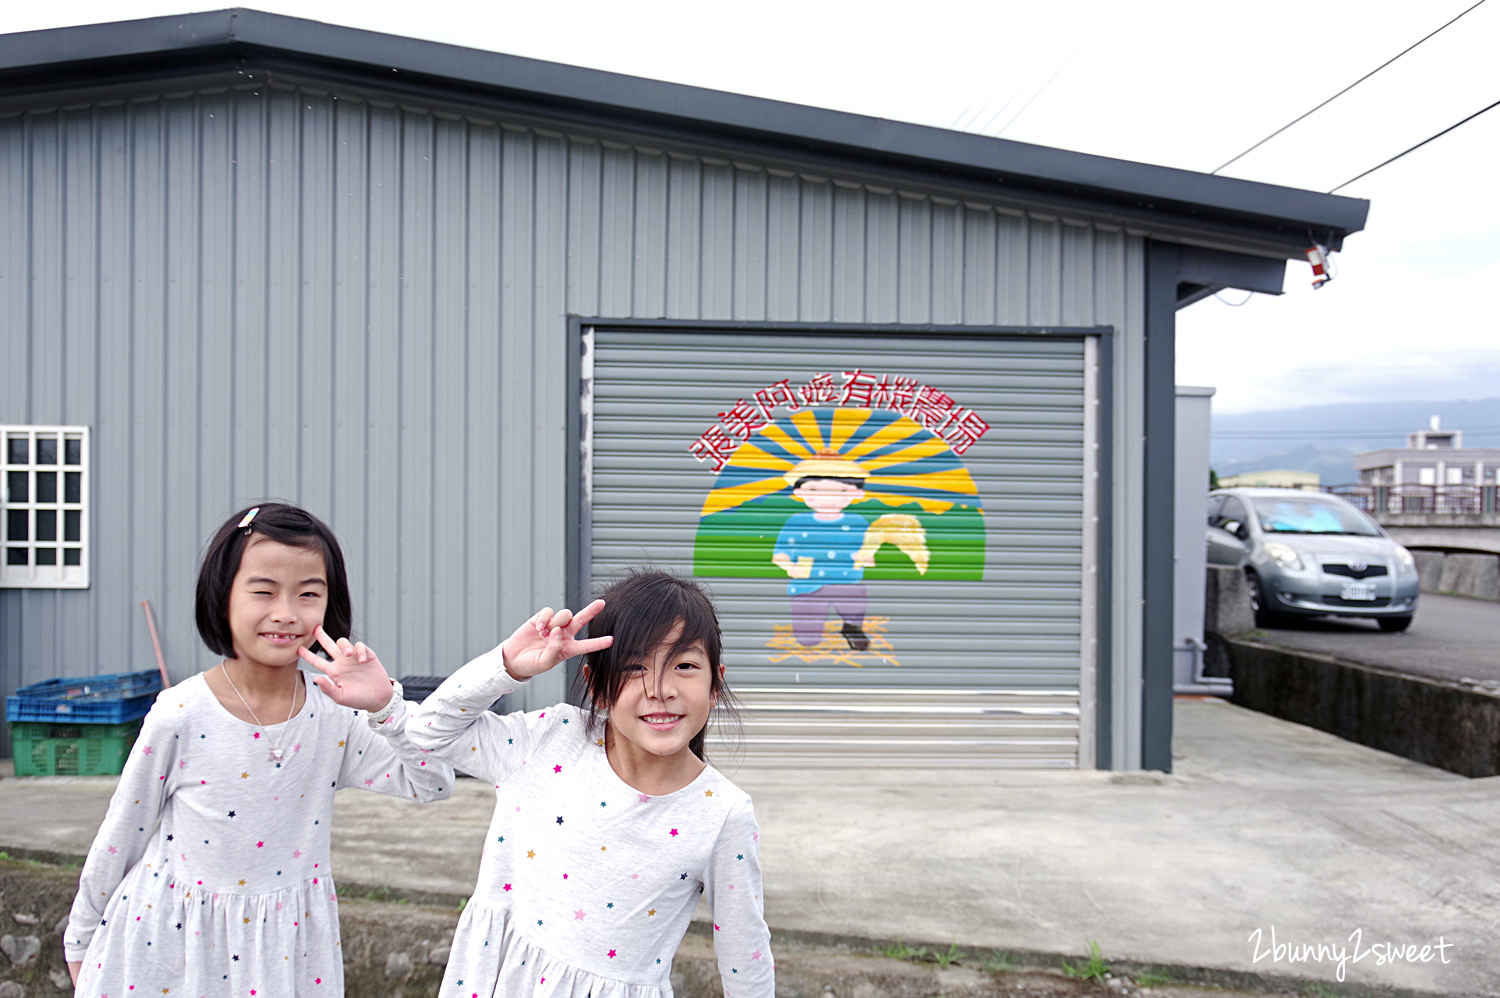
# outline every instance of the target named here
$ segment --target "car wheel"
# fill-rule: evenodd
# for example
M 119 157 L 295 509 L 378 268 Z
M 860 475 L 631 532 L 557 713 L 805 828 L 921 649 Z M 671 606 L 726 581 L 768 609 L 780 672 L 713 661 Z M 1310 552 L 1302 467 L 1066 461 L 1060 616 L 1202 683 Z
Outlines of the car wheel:
M 1264 594 L 1257 574 L 1252 570 L 1247 569 L 1245 574 L 1249 598 L 1256 626 L 1262 628 L 1268 628 L 1278 626 L 1282 621 L 1282 616 L 1268 609 L 1266 605 L 1266 598 Z
M 1401 617 L 1386 617 L 1376 618 L 1381 631 L 1386 632 L 1401 632 L 1406 630 L 1412 622 L 1413 616 L 1403 616 Z

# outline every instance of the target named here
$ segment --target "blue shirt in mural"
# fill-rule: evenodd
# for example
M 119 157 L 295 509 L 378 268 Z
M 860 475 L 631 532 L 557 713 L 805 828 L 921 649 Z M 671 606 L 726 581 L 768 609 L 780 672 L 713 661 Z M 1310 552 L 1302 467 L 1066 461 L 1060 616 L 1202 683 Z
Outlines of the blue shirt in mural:
M 813 592 L 824 584 L 857 583 L 862 581 L 864 568 L 854 564 L 854 558 L 864 541 L 869 522 L 859 514 L 841 513 L 838 519 L 829 521 L 819 520 L 811 511 L 792 515 L 779 534 L 773 554 L 785 554 L 796 564 L 800 558 L 812 558 L 812 569 L 809 578 L 789 580 L 788 595 L 798 595 Z

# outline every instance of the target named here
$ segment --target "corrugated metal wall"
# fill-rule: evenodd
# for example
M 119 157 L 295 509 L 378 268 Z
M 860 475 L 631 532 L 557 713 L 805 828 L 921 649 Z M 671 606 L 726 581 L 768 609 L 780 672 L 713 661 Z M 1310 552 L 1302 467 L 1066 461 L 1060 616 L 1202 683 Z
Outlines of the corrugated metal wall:
M 1139 523 L 1142 238 L 1085 220 L 880 186 L 869 178 L 813 176 L 770 162 L 742 162 L 630 143 L 627 136 L 582 135 L 390 105 L 341 94 L 245 85 L 0 117 L 0 422 L 93 426 L 93 584 L 87 592 L 0 591 L 3 688 L 58 675 L 151 665 L 140 599 L 156 606 L 171 671 L 179 678 L 210 663 L 190 625 L 195 562 L 203 539 L 238 502 L 273 494 L 304 503 L 329 518 L 349 549 L 359 630 L 400 673 L 446 672 L 491 644 L 539 603 L 562 600 L 567 405 L 564 316 L 931 323 L 1112 325 L 1124 332 L 1116 352 L 1116 523 Z M 1139 595 L 1137 531 L 1115 530 L 1116 763 L 1130 765 L 1138 743 Z M 560 675 L 531 691 L 538 702 L 561 695 Z

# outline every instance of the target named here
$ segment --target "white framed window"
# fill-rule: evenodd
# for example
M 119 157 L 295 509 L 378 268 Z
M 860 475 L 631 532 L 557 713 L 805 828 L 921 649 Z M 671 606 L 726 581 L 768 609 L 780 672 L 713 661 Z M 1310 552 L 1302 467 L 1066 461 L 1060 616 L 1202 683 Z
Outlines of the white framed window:
M 1418 469 L 1418 484 L 1425 485 L 1436 485 L 1436 467 L 1425 467 Z
M 86 588 L 89 584 L 89 428 L 77 426 L 30 426 L 0 425 L 0 459 L 3 463 L 3 554 L 0 558 L 0 588 Z

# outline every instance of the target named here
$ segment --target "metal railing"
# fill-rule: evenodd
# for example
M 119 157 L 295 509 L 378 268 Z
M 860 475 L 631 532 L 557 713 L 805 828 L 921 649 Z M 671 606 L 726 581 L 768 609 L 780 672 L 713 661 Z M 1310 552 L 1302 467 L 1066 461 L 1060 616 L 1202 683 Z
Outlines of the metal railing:
M 1496 485 L 1378 485 L 1347 483 L 1323 487 L 1323 491 L 1338 496 L 1366 513 L 1374 515 L 1412 513 L 1451 515 L 1493 513 L 1496 509 Z

